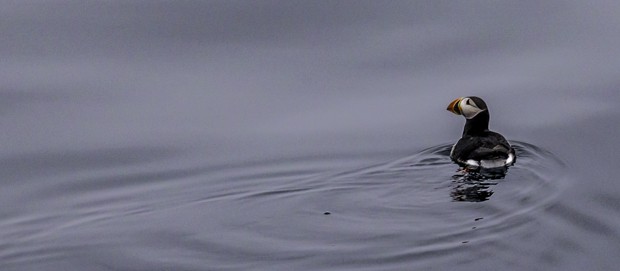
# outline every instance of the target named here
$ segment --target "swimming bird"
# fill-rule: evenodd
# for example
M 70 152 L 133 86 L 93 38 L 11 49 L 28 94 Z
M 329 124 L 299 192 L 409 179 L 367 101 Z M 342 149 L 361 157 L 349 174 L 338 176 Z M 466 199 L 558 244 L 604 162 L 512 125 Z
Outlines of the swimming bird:
M 481 98 L 474 96 L 456 98 L 449 104 L 447 110 L 455 114 L 464 116 L 466 120 L 462 136 L 453 146 L 450 153 L 450 158 L 458 164 L 466 169 L 476 169 L 483 168 L 487 169 L 507 167 L 515 162 L 516 158 L 515 150 L 501 134 L 488 130 L 490 117 L 489 110 L 486 104 Z

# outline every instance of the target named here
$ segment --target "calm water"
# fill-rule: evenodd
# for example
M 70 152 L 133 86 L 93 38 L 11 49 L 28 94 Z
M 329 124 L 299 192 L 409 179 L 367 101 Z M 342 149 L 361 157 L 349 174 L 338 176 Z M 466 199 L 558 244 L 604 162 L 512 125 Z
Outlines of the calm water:
M 620 183 L 617 179 L 620 107 L 620 4 L 610 1 L 524 1 L 505 3 L 481 1 L 384 2 L 358 1 L 2 1 L 0 16 L 0 122 L 2 126 L 0 156 L 0 270 L 431 270 L 615 270 L 620 263 Z M 465 119 L 444 110 L 454 98 L 469 95 L 483 96 L 491 110 L 491 128 L 504 134 L 517 148 L 518 160 L 504 178 L 473 181 L 448 159 L 449 148 L 460 136 Z

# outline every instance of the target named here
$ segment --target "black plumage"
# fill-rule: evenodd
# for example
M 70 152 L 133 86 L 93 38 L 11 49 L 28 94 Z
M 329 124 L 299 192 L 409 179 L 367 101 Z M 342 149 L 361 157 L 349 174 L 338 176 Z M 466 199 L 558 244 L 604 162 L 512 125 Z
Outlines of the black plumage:
M 466 119 L 466 121 L 461 139 L 454 145 L 450 154 L 451 159 L 462 166 L 471 167 L 486 166 L 495 167 L 506 166 L 514 163 L 515 157 L 515 152 L 507 140 L 501 134 L 488 130 L 490 116 L 489 111 L 485 102 L 479 97 L 472 96 L 455 99 L 448 107 L 448 110 L 458 115 L 463 115 Z

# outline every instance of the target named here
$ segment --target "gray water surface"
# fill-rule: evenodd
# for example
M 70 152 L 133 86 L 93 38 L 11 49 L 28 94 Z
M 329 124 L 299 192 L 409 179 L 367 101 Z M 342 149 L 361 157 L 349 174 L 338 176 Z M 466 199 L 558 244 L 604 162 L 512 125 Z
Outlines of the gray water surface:
M 423 2 L 398 1 L 2 1 L 0 12 L 0 183 L 0 270 L 587 270 L 615 270 L 620 263 L 620 183 L 616 180 L 620 109 L 620 4 L 611 1 Z M 490 107 L 492 129 L 505 135 L 517 149 L 518 160 L 504 178 L 471 182 L 447 156 L 451 146 L 460 136 L 465 120 L 444 110 L 451 100 L 470 95 L 482 96 Z

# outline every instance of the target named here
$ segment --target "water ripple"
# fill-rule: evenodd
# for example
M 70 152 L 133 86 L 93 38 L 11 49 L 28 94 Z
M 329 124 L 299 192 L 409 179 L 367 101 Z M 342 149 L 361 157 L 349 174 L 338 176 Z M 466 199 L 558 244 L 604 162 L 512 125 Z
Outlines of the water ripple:
M 120 175 L 107 166 L 91 175 L 68 174 L 63 182 L 46 185 L 44 190 L 32 190 L 33 197 L 58 208 L 28 215 L 9 217 L 0 222 L 1 235 L 8 241 L 0 250 L 0 257 L 7 262 L 17 263 L 49 261 L 88 247 L 97 251 L 97 262 L 110 262 L 126 252 L 135 257 L 123 260 L 124 266 L 109 266 L 123 270 L 149 263 L 193 269 L 207 264 L 215 269 L 252 267 L 273 270 L 413 269 L 458 262 L 466 263 L 473 257 L 482 257 L 491 251 L 508 264 L 519 263 L 515 255 L 530 253 L 524 240 L 536 237 L 536 226 L 550 223 L 551 216 L 566 220 L 574 219 L 576 211 L 557 204 L 558 196 L 567 182 L 564 165 L 549 152 L 525 142 L 513 142 L 518 154 L 517 162 L 502 179 L 466 179 L 449 157 L 450 144 L 435 146 L 393 161 L 350 169 L 349 164 L 359 164 L 359 157 L 347 156 L 282 159 L 216 167 L 157 168 L 135 166 Z M 603 235 L 613 230 L 592 222 L 580 226 L 598 229 Z M 381 156 L 366 155 L 365 159 L 376 160 Z M 567 242 L 559 235 L 553 242 Z M 552 254 L 540 261 L 552 262 Z M 591 220 L 581 213 L 578 220 Z M 573 243 L 566 249 L 579 250 Z M 168 255 L 174 250 L 177 257 Z

